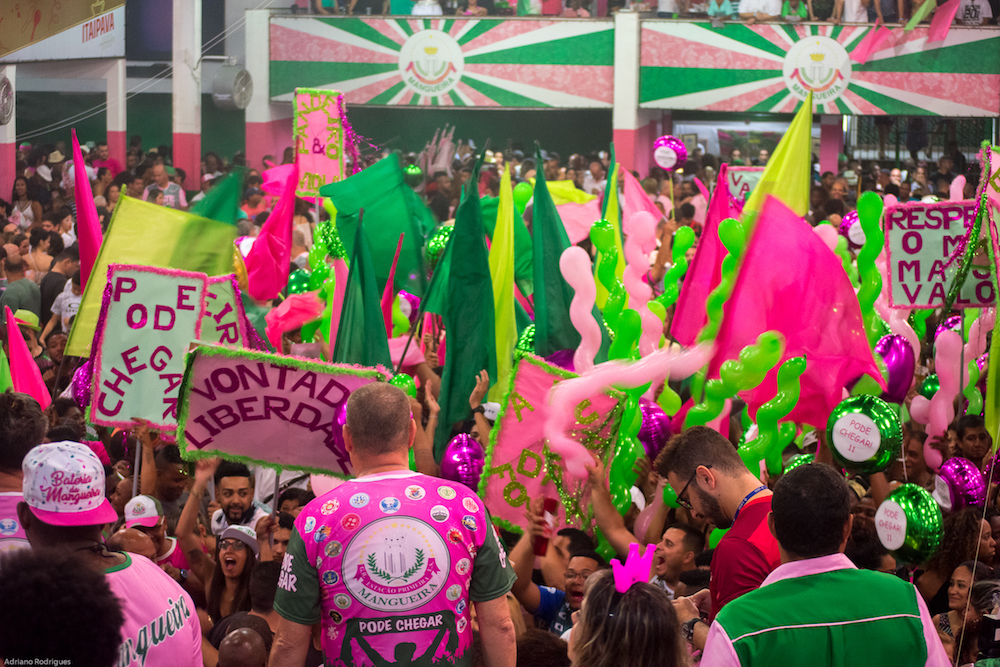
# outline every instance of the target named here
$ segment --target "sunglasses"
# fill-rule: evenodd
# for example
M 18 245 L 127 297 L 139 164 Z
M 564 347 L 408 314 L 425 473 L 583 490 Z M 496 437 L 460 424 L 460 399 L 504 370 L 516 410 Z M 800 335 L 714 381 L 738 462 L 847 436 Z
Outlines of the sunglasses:
M 247 547 L 245 543 L 237 539 L 225 539 L 219 541 L 219 550 L 232 549 L 233 551 L 240 552 L 244 551 Z
M 697 476 L 697 466 L 694 471 L 681 491 L 677 496 L 677 503 L 683 508 L 689 511 L 693 509 L 691 503 L 684 496 L 692 482 L 694 481 Z M 708 469 L 712 468 L 711 464 L 702 466 Z

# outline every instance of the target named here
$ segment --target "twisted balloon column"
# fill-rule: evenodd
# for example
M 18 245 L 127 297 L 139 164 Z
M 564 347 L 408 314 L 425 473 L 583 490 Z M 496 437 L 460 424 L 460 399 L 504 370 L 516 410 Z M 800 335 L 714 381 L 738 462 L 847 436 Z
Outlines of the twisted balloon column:
M 968 382 L 963 391 L 963 395 L 967 401 L 967 414 L 979 415 L 983 410 L 983 397 L 977 386 L 980 378 L 980 373 L 976 360 L 968 362 L 967 368 L 968 372 Z
M 969 329 L 969 341 L 965 344 L 963 353 L 964 359 L 972 359 L 967 364 L 968 374 L 963 394 L 967 401 L 967 414 L 980 414 L 983 410 L 983 397 L 977 386 L 981 374 L 976 360 L 987 350 L 987 333 L 994 328 L 996 311 L 992 308 L 982 310 Z
M 673 237 L 673 243 L 671 251 L 672 261 L 672 266 L 666 273 L 664 277 L 664 293 L 656 300 L 666 308 L 671 307 L 678 300 L 683 279 L 689 269 L 689 263 L 686 257 L 686 253 L 694 244 L 696 239 L 693 229 L 684 225 L 676 231 Z
M 718 233 L 721 241 L 728 252 L 721 265 L 721 279 L 719 284 L 709 295 L 706 302 L 707 323 L 698 336 L 698 342 L 714 340 L 721 325 L 724 304 L 729 298 L 734 287 L 738 267 L 744 248 L 746 239 L 744 225 L 735 219 L 726 219 L 719 224 Z
M 719 416 L 725 404 L 725 400 L 734 396 L 739 392 L 751 389 L 759 385 L 771 369 L 779 362 L 785 348 L 785 337 L 777 332 L 769 331 L 758 336 L 755 344 L 743 348 L 739 354 L 738 360 L 726 360 L 720 368 L 720 379 L 709 380 L 705 387 L 705 399 L 691 408 L 685 419 L 684 428 L 706 424 Z
M 860 285 L 858 275 L 858 270 L 851 257 L 848 246 L 848 240 L 842 236 L 839 236 L 834 252 L 840 258 L 853 288 L 857 290 Z
M 688 377 L 710 361 L 713 349 L 712 345 L 699 345 L 683 352 L 668 348 L 662 348 L 635 362 L 611 361 L 600 364 L 579 377 L 561 381 L 552 388 L 549 395 L 549 403 L 552 408 L 545 425 L 545 436 L 549 441 L 550 450 L 562 456 L 567 473 L 574 477 L 584 480 L 587 476 L 586 467 L 593 460 L 584 446 L 568 437 L 567 433 L 573 426 L 575 419 L 575 407 L 581 402 L 612 387 L 625 388 L 637 388 L 651 382 L 659 382 L 666 378 L 680 379 Z
M 596 300 L 596 286 L 591 271 L 590 257 L 586 250 L 578 246 L 571 246 L 564 251 L 560 259 L 560 270 L 565 280 L 575 290 L 569 311 L 571 321 L 581 337 L 581 342 L 574 353 L 573 362 L 577 373 L 584 374 L 594 367 L 594 359 L 600 348 L 602 340 L 600 327 L 593 315 L 593 310 Z
M 857 211 L 865 236 L 865 243 L 858 255 L 858 271 L 861 283 L 858 295 L 859 304 L 869 342 L 872 347 L 882 335 L 882 328 L 874 309 L 874 304 L 882 289 L 882 279 L 875 262 L 884 245 L 884 239 L 879 222 L 884 204 L 876 192 L 865 192 L 858 200 Z
M 627 265 L 623 274 L 623 282 L 629 296 L 629 304 L 640 316 L 642 331 L 639 342 L 639 355 L 644 356 L 658 349 L 658 344 L 663 332 L 663 321 L 648 309 L 648 303 L 652 296 L 652 288 L 644 279 L 648 273 L 650 253 L 655 249 L 656 239 L 656 221 L 650 213 L 641 211 L 627 217 L 627 234 L 624 250 Z
M 615 230 L 611 223 L 604 218 L 593 223 L 590 233 L 590 238 L 594 246 L 599 250 L 601 255 L 597 267 L 598 278 L 608 292 L 608 297 L 603 311 L 603 315 L 609 329 L 616 330 L 618 318 L 624 307 L 626 299 L 626 291 L 621 279 L 616 275 L 616 268 L 618 260 L 618 252 L 614 240 Z
M 926 432 L 929 438 L 942 437 L 955 416 L 954 401 L 961 390 L 959 375 L 960 371 L 963 340 L 958 332 L 950 330 L 940 333 L 935 342 L 935 369 L 939 382 L 939 388 L 930 400 L 922 396 L 914 396 L 909 409 L 911 418 L 920 423 L 927 424 Z M 926 464 L 935 471 L 939 469 L 942 462 L 942 454 L 925 442 L 924 455 Z
M 774 475 L 780 473 L 782 468 L 781 454 L 783 450 L 795 437 L 796 425 L 788 421 L 779 426 L 778 421 L 789 413 L 795 407 L 800 395 L 800 377 L 806 369 L 806 357 L 790 358 L 782 364 L 777 373 L 777 392 L 774 398 L 762 405 L 757 412 L 758 437 L 740 447 L 739 453 L 749 469 L 757 475 L 761 459 L 765 461 L 769 472 Z

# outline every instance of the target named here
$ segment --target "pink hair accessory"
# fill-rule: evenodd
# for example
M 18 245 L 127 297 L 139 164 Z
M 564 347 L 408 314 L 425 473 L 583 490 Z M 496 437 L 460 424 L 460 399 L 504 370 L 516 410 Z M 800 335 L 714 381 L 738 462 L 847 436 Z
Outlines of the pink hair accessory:
M 639 557 L 639 543 L 631 543 L 629 550 L 629 556 L 623 565 L 619 559 L 611 561 L 616 591 L 623 594 L 629 590 L 634 583 L 645 583 L 649 581 L 649 576 L 656 548 L 655 544 L 647 544 L 643 556 Z

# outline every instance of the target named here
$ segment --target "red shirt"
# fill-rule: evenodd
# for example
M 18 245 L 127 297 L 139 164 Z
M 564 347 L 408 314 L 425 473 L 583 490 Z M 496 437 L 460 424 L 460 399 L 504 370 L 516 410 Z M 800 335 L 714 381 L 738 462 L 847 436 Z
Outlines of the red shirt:
M 767 517 L 771 510 L 772 495 L 755 497 L 743 507 L 731 528 L 718 544 L 712 556 L 710 589 L 712 608 L 711 620 L 730 601 L 760 586 L 769 573 L 780 564 L 779 545 L 767 526 Z

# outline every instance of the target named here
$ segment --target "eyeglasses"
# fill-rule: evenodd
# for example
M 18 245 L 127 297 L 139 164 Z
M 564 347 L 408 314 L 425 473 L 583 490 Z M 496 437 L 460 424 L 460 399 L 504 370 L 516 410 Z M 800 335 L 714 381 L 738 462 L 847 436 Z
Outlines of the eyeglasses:
M 697 466 L 688 481 L 677 496 L 677 503 L 683 508 L 687 510 L 692 510 L 693 508 L 689 500 L 685 499 L 684 496 L 688 488 L 695 479 L 697 475 L 697 471 L 698 467 L 704 467 L 711 470 L 712 465 L 705 465 L 703 466 Z
M 593 572 L 587 571 L 578 573 L 573 571 L 566 571 L 564 575 L 565 579 L 567 583 L 572 582 L 578 579 L 586 581 Z
M 240 552 L 244 551 L 247 547 L 245 543 L 237 539 L 225 539 L 219 541 L 219 550 L 221 551 L 225 549 L 232 549 L 233 551 Z

